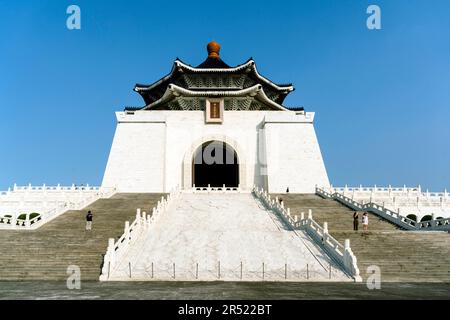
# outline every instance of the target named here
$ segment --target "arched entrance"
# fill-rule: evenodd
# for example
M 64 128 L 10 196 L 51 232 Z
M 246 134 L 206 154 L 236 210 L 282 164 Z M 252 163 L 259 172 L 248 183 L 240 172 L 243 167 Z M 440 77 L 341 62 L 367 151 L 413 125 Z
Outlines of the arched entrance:
M 238 187 L 240 182 L 239 179 L 239 162 L 237 153 L 233 148 L 224 142 L 215 140 L 203 143 L 194 153 L 192 161 L 192 185 L 199 187 L 206 187 L 209 185 L 212 187 L 221 187 L 225 185 L 228 187 Z

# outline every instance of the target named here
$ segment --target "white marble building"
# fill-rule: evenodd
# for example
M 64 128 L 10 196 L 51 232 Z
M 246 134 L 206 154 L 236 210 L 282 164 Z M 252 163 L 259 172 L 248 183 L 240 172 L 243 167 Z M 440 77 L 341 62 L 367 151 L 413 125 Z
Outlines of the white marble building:
M 219 57 L 220 46 L 214 41 L 208 45 L 208 58 L 197 67 L 190 66 L 177 59 L 170 73 L 151 85 L 136 85 L 135 90 L 144 98 L 145 106 L 138 108 L 127 108 L 122 112 L 117 112 L 117 126 L 102 185 L 104 187 L 116 187 L 118 192 L 167 192 L 178 185 L 187 190 L 194 186 L 228 186 L 249 189 L 254 185 L 263 187 L 270 192 L 284 192 L 288 189 L 294 193 L 314 193 L 316 185 L 329 187 L 329 181 L 313 125 L 314 112 L 306 112 L 301 108 L 287 108 L 282 104 L 286 96 L 295 88 L 290 84 L 284 85 L 276 84 L 260 75 L 252 59 L 235 67 L 229 67 Z M 218 160 L 223 152 L 224 165 L 217 161 L 212 166 L 207 160 L 201 164 L 193 161 L 202 152 Z

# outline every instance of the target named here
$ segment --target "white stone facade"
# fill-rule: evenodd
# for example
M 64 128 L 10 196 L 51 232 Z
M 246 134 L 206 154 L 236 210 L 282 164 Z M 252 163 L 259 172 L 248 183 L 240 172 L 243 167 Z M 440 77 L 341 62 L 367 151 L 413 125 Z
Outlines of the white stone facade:
M 329 187 L 329 181 L 313 125 L 314 113 L 287 111 L 225 111 L 222 124 L 205 123 L 205 111 L 144 110 L 132 112 L 117 112 L 117 126 L 102 185 L 104 187 L 116 187 L 118 192 L 146 192 L 153 193 L 167 192 L 178 185 L 186 189 L 192 187 L 192 163 L 194 154 L 203 143 L 210 141 L 221 141 L 226 143 L 236 151 L 239 163 L 239 180 L 241 188 L 250 189 L 255 185 L 263 187 L 272 193 L 285 192 L 288 187 L 291 193 L 314 193 L 316 185 Z

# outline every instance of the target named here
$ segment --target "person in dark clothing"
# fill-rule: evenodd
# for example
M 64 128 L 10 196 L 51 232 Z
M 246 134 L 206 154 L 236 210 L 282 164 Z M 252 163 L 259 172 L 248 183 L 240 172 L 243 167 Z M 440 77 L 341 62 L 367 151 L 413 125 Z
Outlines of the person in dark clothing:
M 287 186 L 286 193 L 289 193 L 289 187 L 288 188 Z
M 87 215 L 86 216 L 86 229 L 87 231 L 91 231 L 92 229 L 92 227 L 93 215 L 91 211 L 88 211 Z
M 353 229 L 354 231 L 358 231 L 359 219 L 359 215 L 358 211 L 355 211 L 353 214 Z

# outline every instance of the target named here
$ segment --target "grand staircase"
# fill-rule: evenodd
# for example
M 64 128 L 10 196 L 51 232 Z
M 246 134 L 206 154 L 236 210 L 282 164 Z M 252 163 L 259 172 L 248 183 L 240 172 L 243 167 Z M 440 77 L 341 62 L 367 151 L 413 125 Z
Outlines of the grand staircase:
M 108 238 L 115 237 L 120 237 L 123 231 L 125 221 L 134 221 L 137 207 L 149 213 L 163 194 L 117 194 L 108 199 L 100 199 L 83 210 L 75 211 L 69 211 L 52 221 L 33 231 L 12 231 L 6 230 L 0 231 L 0 280 L 64 280 L 68 278 L 67 269 L 71 264 L 79 267 L 81 271 L 81 280 L 98 280 L 102 261 L 108 242 Z M 85 231 L 85 218 L 87 210 L 92 210 L 94 217 L 92 232 Z
M 33 231 L 0 231 L 0 280 L 67 280 L 67 266 L 75 265 L 81 268 L 81 280 L 98 280 L 103 256 L 106 250 L 108 237 L 118 237 L 123 233 L 124 221 L 134 221 L 136 208 L 150 212 L 163 194 L 117 194 L 111 198 L 99 200 L 83 210 L 68 212 L 38 229 Z M 353 232 L 352 211 L 335 201 L 321 198 L 315 195 L 304 195 L 284 194 L 280 195 L 292 214 L 307 213 L 308 209 L 312 209 L 314 220 L 321 224 L 327 220 L 330 234 L 343 243 L 344 239 L 350 239 L 352 249 L 358 259 L 358 265 L 363 279 L 367 278 L 367 267 L 373 265 L 380 266 L 382 281 L 421 282 L 450 282 L 450 234 L 442 232 L 417 232 L 399 230 L 396 226 L 369 213 L 369 233 Z M 85 232 L 85 217 L 87 210 L 93 210 L 94 220 L 92 232 Z
M 450 282 L 450 234 L 443 232 L 434 232 L 404 231 L 399 229 L 394 225 L 374 215 L 369 213 L 369 232 L 363 234 L 361 221 L 359 225 L 360 229 L 357 233 L 353 231 L 353 211 L 333 200 L 321 198 L 315 195 L 282 194 L 277 196 L 282 198 L 286 207 L 291 208 L 291 213 L 298 216 L 302 212 L 308 213 L 308 209 L 312 209 L 313 219 L 322 225 L 324 221 L 328 222 L 329 233 L 343 244 L 345 239 L 350 239 L 351 247 L 358 260 L 358 264 L 362 278 L 367 279 L 367 267 L 375 265 L 381 268 L 381 281 L 397 282 Z
M 330 260 L 304 231 L 290 229 L 281 218 L 262 204 L 255 196 L 249 193 L 196 193 L 182 192 L 168 207 L 128 248 L 125 254 L 119 257 L 108 275 L 108 280 L 123 281 L 237 281 L 352 281 L 336 263 Z

